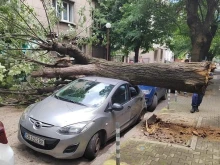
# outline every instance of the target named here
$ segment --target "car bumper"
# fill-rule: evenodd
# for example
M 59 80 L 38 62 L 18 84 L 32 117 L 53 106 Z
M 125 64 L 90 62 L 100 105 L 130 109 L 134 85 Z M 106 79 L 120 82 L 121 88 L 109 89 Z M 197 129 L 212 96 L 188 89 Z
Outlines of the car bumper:
M 18 138 L 20 142 L 31 148 L 36 151 L 53 156 L 53 157 L 63 159 L 72 159 L 81 157 L 84 153 L 88 143 L 88 141 L 91 139 L 87 136 L 83 136 L 83 134 L 68 136 L 70 135 L 60 135 L 60 138 L 56 136 L 56 137 L 47 136 L 49 135 L 49 133 L 43 136 L 32 132 L 22 126 L 19 126 Z M 45 146 L 47 147 L 42 147 L 24 138 L 24 131 L 26 131 L 30 134 L 34 135 L 38 137 L 46 139 L 45 142 Z M 49 140 L 51 139 L 55 139 L 55 143 Z M 47 140 L 50 145 L 49 145 L 46 144 L 46 142 Z M 54 143 L 52 147 L 51 144 L 53 143 Z M 68 152 L 68 153 L 66 152 L 67 150 Z M 68 149 L 69 147 L 69 151 Z

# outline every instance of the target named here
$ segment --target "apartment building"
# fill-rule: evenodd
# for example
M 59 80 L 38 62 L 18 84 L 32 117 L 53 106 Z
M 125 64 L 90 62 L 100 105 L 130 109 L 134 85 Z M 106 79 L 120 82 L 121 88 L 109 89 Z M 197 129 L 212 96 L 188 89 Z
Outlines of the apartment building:
M 91 9 L 94 5 L 94 2 L 89 3 L 88 0 L 61 0 L 63 1 L 55 0 L 45 0 L 46 3 L 49 3 L 55 8 L 57 17 L 59 17 L 60 20 L 56 27 L 53 29 L 54 31 L 57 35 L 62 34 L 60 33 L 66 34 L 69 29 L 69 25 L 76 29 L 78 35 L 76 36 L 84 38 L 91 36 L 91 31 L 90 29 L 92 25 Z M 42 3 L 41 0 L 27 0 L 25 1 L 29 6 L 33 7 L 36 13 L 39 20 L 47 27 L 48 23 L 45 11 Z M 92 54 L 92 50 L 91 46 L 87 45 L 83 45 L 79 47 L 81 48 L 81 49 L 86 55 L 90 55 Z M 86 18 L 86 20 L 82 27 L 80 26 L 79 25 L 81 21 L 79 21 L 83 19 Z M 61 10 L 59 9 L 59 5 L 57 5 L 61 2 L 62 7 L 64 8 Z M 80 15 L 79 12 L 82 11 L 83 9 L 83 15 Z

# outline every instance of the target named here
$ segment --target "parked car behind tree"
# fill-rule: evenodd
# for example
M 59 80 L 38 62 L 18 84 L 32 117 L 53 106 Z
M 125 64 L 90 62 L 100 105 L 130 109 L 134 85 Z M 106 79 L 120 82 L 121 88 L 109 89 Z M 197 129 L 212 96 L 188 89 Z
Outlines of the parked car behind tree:
M 142 85 L 138 85 L 138 86 L 142 91 L 145 95 L 145 98 L 147 106 L 147 110 L 151 112 L 154 111 L 158 104 L 159 99 L 166 100 L 167 96 L 167 90 L 164 88 L 150 86 Z

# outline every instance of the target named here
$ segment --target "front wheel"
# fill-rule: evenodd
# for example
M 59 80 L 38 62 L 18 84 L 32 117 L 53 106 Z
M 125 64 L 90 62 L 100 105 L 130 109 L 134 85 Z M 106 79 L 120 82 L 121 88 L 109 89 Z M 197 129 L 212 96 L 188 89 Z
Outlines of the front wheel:
M 90 160 L 93 160 L 97 156 L 101 146 L 101 141 L 100 134 L 98 133 L 96 133 L 90 140 L 85 151 L 84 156 L 86 158 Z
M 156 108 L 158 103 L 158 99 L 156 95 L 154 95 L 152 103 L 148 108 L 148 109 L 149 112 L 153 112 Z

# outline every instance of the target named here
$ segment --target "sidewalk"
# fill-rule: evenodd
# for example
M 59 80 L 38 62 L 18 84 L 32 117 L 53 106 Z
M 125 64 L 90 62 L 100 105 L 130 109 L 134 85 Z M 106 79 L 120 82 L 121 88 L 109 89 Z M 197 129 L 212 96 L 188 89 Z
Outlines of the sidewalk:
M 144 141 L 137 138 L 136 139 L 135 135 L 130 138 L 126 139 L 121 145 L 121 165 L 195 165 L 199 164 L 206 165 L 220 165 L 220 140 L 216 141 L 209 141 L 204 138 L 198 138 L 192 135 L 191 147 L 187 147 L 178 145 L 146 140 Z M 189 112 L 191 108 L 191 96 L 186 97 L 182 96 L 177 96 L 177 101 L 176 103 L 174 97 L 171 98 L 171 102 L 169 110 L 164 108 L 156 115 L 160 116 L 164 120 L 168 119 L 174 121 L 178 121 L 182 118 L 188 124 L 201 127 L 201 126 L 210 127 L 220 128 L 220 68 L 215 73 L 213 81 L 212 79 L 213 84 L 209 85 L 200 108 L 199 106 L 200 112 L 193 113 L 193 114 Z M 99 163 L 106 165 L 115 165 L 115 156 L 114 151 L 111 151 L 112 154 L 107 158 L 104 163 Z M 220 137 L 220 131 L 219 133 L 219 139 Z

